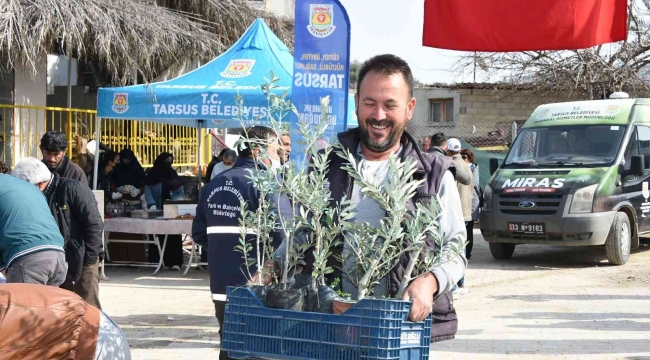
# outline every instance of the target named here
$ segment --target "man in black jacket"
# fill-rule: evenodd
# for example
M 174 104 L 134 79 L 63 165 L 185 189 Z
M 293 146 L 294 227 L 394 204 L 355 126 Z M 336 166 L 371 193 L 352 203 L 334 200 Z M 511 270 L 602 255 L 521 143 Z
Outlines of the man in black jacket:
M 60 177 L 77 180 L 88 186 L 88 180 L 83 170 L 76 164 L 70 161 L 69 157 L 66 154 L 68 147 L 68 141 L 64 133 L 53 131 L 49 131 L 42 137 L 40 147 L 43 157 L 43 162 L 52 173 L 56 172 Z
M 37 186 L 44 194 L 61 233 L 64 238 L 64 245 L 68 267 L 67 279 L 61 287 L 76 293 L 93 306 L 101 309 L 98 295 L 99 287 L 98 263 L 103 229 L 103 224 L 94 195 L 87 184 L 71 179 L 62 178 L 56 172 L 50 173 L 46 166 L 36 158 L 25 158 L 18 163 L 11 174 Z

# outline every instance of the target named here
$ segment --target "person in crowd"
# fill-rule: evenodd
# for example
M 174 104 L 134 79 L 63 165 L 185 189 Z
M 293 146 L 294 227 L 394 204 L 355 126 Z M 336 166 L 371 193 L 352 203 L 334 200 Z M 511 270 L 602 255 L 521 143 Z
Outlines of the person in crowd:
M 78 165 L 72 162 L 66 154 L 68 149 L 68 141 L 64 133 L 53 131 L 48 131 L 41 139 L 40 148 L 43 158 L 43 162 L 51 172 L 55 172 L 61 177 L 77 180 L 85 184 L 89 184 L 85 173 Z
M 130 149 L 123 149 L 119 154 L 121 163 L 116 166 L 111 177 L 111 190 L 122 193 L 125 200 L 138 200 L 144 190 L 146 174 L 144 169 L 140 164 L 135 155 Z M 122 190 L 128 186 L 132 189 L 129 192 L 125 194 Z
M 447 152 L 447 156 L 451 158 L 455 165 L 456 169 L 456 174 L 455 179 L 459 184 L 468 186 L 472 187 L 473 181 L 471 176 L 471 172 L 467 164 L 462 158 L 459 152 L 461 149 L 461 144 L 459 140 L 455 138 L 451 138 L 447 140 L 447 144 L 446 148 Z
M 64 240 L 48 208 L 46 200 L 37 188 L 22 180 L 7 174 L 0 174 L 0 270 L 8 283 L 27 283 L 56 286 L 63 284 L 66 278 L 67 267 L 64 249 Z
M 98 177 L 97 190 L 104 191 L 105 204 L 107 204 L 111 201 L 122 199 L 123 195 L 118 192 L 111 191 L 110 186 L 110 181 L 112 173 L 115 168 L 120 162 L 119 154 L 109 149 L 108 151 L 100 153 L 97 179 Z M 93 175 L 91 172 L 89 179 L 90 186 L 93 187 Z
M 169 200 L 173 200 L 184 197 L 184 189 L 177 173 L 172 167 L 174 158 L 171 153 L 163 152 L 155 160 L 153 166 L 149 171 L 145 179 L 145 197 L 149 210 L 154 211 L 160 209 L 162 210 L 164 201 Z
M 237 158 L 237 154 L 234 150 L 230 149 L 226 149 L 223 154 L 222 161 L 216 164 L 213 169 L 211 173 L 211 180 L 216 176 L 222 172 L 231 168 L 234 164 Z
M 86 183 L 61 177 L 56 173 L 50 173 L 45 165 L 36 158 L 25 158 L 18 163 L 11 174 L 36 186 L 45 195 L 51 212 L 65 241 L 65 257 L 68 264 L 68 273 L 62 288 L 75 292 L 92 305 L 101 309 L 99 298 L 99 259 L 102 243 L 103 224 L 94 195 Z
M 212 160 L 210 162 L 207 167 L 206 171 L 206 175 L 208 174 L 212 174 L 215 165 L 222 161 L 223 154 L 229 149 L 227 148 L 223 148 L 220 153 L 216 156 L 213 154 Z
M 461 180 L 457 175 L 456 181 L 458 192 L 460 196 L 460 203 L 466 229 L 469 225 L 467 223 L 471 222 L 472 214 L 473 179 L 472 178 L 472 174 L 468 164 L 465 161 L 460 154 L 461 148 L 461 144 L 459 140 L 455 138 L 451 138 L 447 140 L 447 149 L 448 155 L 454 162 L 456 168 L 461 169 L 468 174 L 469 178 L 467 183 L 461 181 Z M 458 287 L 463 288 L 464 286 L 464 277 L 458 281 Z
M 423 138 L 421 144 L 421 151 L 424 152 L 429 152 L 431 148 L 431 137 L 427 136 Z
M 280 152 L 280 160 L 283 166 L 289 162 L 290 154 L 292 150 L 291 146 L 291 142 L 290 133 L 284 133 L 280 138 L 281 146 L 279 150 Z
M 242 200 L 247 203 L 247 211 L 256 212 L 259 206 L 260 194 L 249 179 L 250 171 L 266 171 L 271 165 L 271 159 L 278 159 L 277 135 L 269 127 L 254 126 L 241 134 L 245 140 L 234 165 L 229 171 L 222 172 L 206 185 L 201 194 L 192 228 L 192 236 L 195 242 L 208 252 L 208 265 L 210 273 L 210 287 L 215 307 L 215 314 L 221 327 L 223 327 L 227 287 L 245 284 L 248 279 L 244 275 L 243 261 L 241 255 L 234 250 L 240 241 L 239 222 L 241 210 L 225 211 L 215 211 L 211 209 L 239 208 Z M 277 230 L 272 235 L 275 249 L 281 244 L 284 238 L 284 232 Z M 223 350 L 220 354 L 220 360 L 231 358 Z M 277 198 L 269 198 L 270 204 L 277 204 Z M 254 235 L 248 235 L 247 240 L 252 241 Z M 266 156 L 261 150 L 266 146 Z M 279 211 L 274 207 L 271 211 Z M 251 272 L 256 273 L 254 268 Z
M 11 170 L 11 167 L 4 163 L 5 162 L 0 161 L 0 174 L 10 174 Z
M 359 72 L 355 97 L 359 127 L 337 134 L 340 144 L 357 156 L 357 160 L 365 159 L 367 171 L 374 172 L 374 177 L 383 184 L 387 182 L 389 156 L 394 153 L 402 160 L 411 159 L 417 162 L 417 171 L 425 182 L 418 187 L 416 197 L 438 196 L 444 209 L 439 220 L 445 246 L 454 243 L 462 247 L 466 239 L 465 229 L 459 195 L 454 179 L 454 164 L 449 158 L 432 156 L 421 151 L 416 140 L 405 130 L 414 113 L 416 100 L 413 96 L 414 79 L 411 70 L 405 61 L 395 55 L 378 55 L 363 63 Z M 412 281 L 402 299 L 413 302 L 408 318 L 413 321 L 423 321 L 433 310 L 434 299 L 437 308 L 442 308 L 446 322 L 432 325 L 432 338 L 439 340 L 453 337 L 458 324 L 451 303 L 453 299 L 449 293 L 453 286 L 463 277 L 467 262 L 463 252 L 426 274 Z M 332 207 L 347 197 L 356 205 L 356 221 L 378 226 L 385 213 L 373 199 L 362 196 L 360 188 L 344 168 L 347 161 L 336 154 L 330 154 L 328 180 L 332 197 Z M 409 259 L 405 256 L 386 278 L 382 279 L 374 291 L 375 296 L 395 296 L 398 291 L 398 286 Z M 314 257 L 309 250 L 305 257 L 306 265 L 302 272 L 308 274 L 312 272 Z M 328 281 L 343 277 L 340 269 L 336 269 L 328 277 Z M 344 244 L 332 250 L 337 256 L 346 249 Z M 345 280 L 343 291 L 354 293 L 345 289 Z
M 430 148 L 428 152 L 429 153 L 439 157 L 447 157 L 447 139 L 444 133 L 438 132 L 430 137 Z
M 92 188 L 93 184 L 91 178 L 93 174 L 94 168 L 94 158 L 97 153 L 97 142 L 94 140 L 89 141 L 84 138 L 80 136 L 75 137 L 77 149 L 77 160 L 78 164 L 85 174 L 89 181 L 89 184 Z M 99 148 L 100 157 L 103 152 L 113 151 L 105 145 L 100 143 Z
M 54 287 L 29 284 L 5 284 L 0 287 L 0 309 L 4 309 L 0 318 L 0 359 L 36 360 L 55 359 L 116 360 L 130 360 L 131 356 L 127 338 L 118 325 L 103 312 L 85 301 L 76 294 Z
M 466 257 L 469 261 L 473 246 L 473 232 L 474 224 L 479 218 L 480 206 L 481 192 L 479 178 L 479 171 L 478 164 L 476 164 L 473 151 L 469 149 L 462 149 L 460 153 L 462 157 L 467 163 L 471 171 L 473 180 L 473 192 L 471 206 L 471 221 L 467 221 L 467 234 Z
M 153 166 L 149 171 L 145 180 L 145 198 L 150 211 L 162 210 L 165 200 L 175 200 L 179 198 L 184 198 L 184 189 L 177 173 L 172 167 L 174 158 L 172 154 L 167 152 L 163 152 L 155 160 Z M 183 262 L 182 235 L 174 235 L 172 234 L 167 236 L 167 244 L 163 256 L 164 265 L 175 271 L 180 271 Z M 149 244 L 149 261 L 156 263 L 161 259 L 156 245 Z M 164 236 L 164 234 L 159 234 L 158 237 Z

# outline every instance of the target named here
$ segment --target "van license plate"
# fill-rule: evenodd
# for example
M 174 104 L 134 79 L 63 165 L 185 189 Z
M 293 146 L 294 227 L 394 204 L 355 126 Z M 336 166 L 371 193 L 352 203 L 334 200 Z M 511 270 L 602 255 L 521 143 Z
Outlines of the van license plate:
M 545 225 L 542 223 L 509 223 L 509 230 L 512 232 L 527 234 L 544 235 L 545 233 Z

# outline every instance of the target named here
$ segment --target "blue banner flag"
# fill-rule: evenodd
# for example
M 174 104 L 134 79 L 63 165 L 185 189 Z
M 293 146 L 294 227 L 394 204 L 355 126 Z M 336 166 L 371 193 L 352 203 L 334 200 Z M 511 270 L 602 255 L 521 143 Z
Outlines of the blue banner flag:
M 291 100 L 299 114 L 292 114 L 291 128 L 292 138 L 300 139 L 298 122 L 316 125 L 323 121 L 329 121 L 330 125 L 324 137 L 329 141 L 339 132 L 345 131 L 348 126 L 350 43 L 350 22 L 346 11 L 338 0 L 297 0 L 295 8 L 295 36 L 292 93 Z M 296 144 L 291 154 L 292 159 L 301 162 L 306 152 L 304 145 Z M 321 98 L 326 96 L 330 98 L 327 114 L 328 119 L 321 119 Z

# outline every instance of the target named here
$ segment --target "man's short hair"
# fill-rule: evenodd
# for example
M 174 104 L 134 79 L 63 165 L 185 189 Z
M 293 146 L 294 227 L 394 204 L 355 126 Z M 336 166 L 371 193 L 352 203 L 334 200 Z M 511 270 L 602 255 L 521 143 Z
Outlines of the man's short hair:
M 50 171 L 45 164 L 41 161 L 37 159 L 32 157 L 28 157 L 23 159 L 17 163 L 11 174 L 16 177 L 35 185 L 40 183 L 49 181 L 52 175 Z
M 446 145 L 447 139 L 443 132 L 438 132 L 431 136 L 431 146 L 435 146 L 440 147 L 444 146 L 445 143 Z
M 244 139 L 244 149 L 239 150 L 239 155 L 242 156 L 251 157 L 253 152 L 252 152 L 254 147 L 258 147 L 263 144 L 271 138 L 277 137 L 275 131 L 269 127 L 261 126 L 252 126 L 247 131 L 243 131 L 240 136 Z
M 68 148 L 68 141 L 66 137 L 63 133 L 55 131 L 48 131 L 41 139 L 41 146 L 43 150 L 55 152 L 64 151 Z
M 414 80 L 412 72 L 407 62 L 397 56 L 390 54 L 384 54 L 375 56 L 365 61 L 361 66 L 359 71 L 356 89 L 358 94 L 360 91 L 360 87 L 363 80 L 370 71 L 374 71 L 385 76 L 389 76 L 398 73 L 402 74 L 409 88 L 409 96 L 413 97 Z
M 237 154 L 235 151 L 231 149 L 227 149 L 224 153 L 222 157 L 222 161 L 224 161 L 235 162 L 237 158 Z
M 10 174 L 12 170 L 10 166 L 6 165 L 4 162 L 0 161 L 0 174 Z

